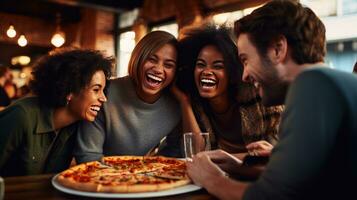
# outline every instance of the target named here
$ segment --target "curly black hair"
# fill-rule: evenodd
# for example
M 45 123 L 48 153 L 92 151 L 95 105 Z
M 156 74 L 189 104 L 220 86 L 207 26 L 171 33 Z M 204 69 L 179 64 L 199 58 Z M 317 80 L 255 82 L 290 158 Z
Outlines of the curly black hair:
M 48 53 L 48 55 L 42 57 L 36 62 L 32 73 L 33 77 L 30 83 L 30 87 L 34 94 L 37 95 L 41 104 L 51 107 L 58 107 L 65 106 L 67 101 L 65 97 L 71 93 L 77 94 L 89 84 L 95 72 L 99 71 L 103 71 L 106 77 L 106 88 L 108 85 L 108 81 L 111 76 L 111 72 L 114 62 L 114 58 L 103 56 L 100 51 L 68 48 L 63 48 L 54 50 Z
M 228 89 L 230 97 L 233 98 L 237 95 L 238 85 L 240 84 L 243 71 L 243 67 L 240 61 L 239 61 L 237 48 L 233 39 L 234 36 L 232 30 L 224 25 L 220 26 L 213 24 L 206 24 L 199 27 L 186 30 L 187 32 L 183 33 L 183 38 L 179 40 L 178 51 L 179 51 L 177 79 L 177 86 L 182 90 L 188 94 L 194 99 L 200 99 L 200 97 L 194 81 L 194 71 L 198 55 L 203 48 L 208 45 L 214 45 L 220 52 L 224 59 L 224 64 L 227 70 L 229 82 Z

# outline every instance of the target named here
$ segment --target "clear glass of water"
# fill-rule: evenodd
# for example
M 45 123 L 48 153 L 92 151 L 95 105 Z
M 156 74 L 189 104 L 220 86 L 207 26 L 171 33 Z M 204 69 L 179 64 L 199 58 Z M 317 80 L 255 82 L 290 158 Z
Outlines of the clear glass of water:
M 197 134 L 196 133 L 188 132 L 189 133 L 184 133 L 184 137 L 183 135 L 184 141 L 184 146 L 185 158 L 188 160 L 192 159 L 193 155 L 194 155 L 202 151 L 207 151 L 211 150 L 210 140 L 209 137 L 209 133 L 206 132 Z
M 4 179 L 1 177 L 0 178 L 0 200 L 3 200 L 4 199 L 5 187 Z

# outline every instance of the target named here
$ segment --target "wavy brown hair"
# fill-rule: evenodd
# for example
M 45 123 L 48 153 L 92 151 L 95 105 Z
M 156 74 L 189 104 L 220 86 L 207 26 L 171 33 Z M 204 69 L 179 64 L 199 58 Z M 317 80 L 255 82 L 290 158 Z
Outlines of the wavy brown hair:
M 250 40 L 257 48 L 260 55 L 264 56 L 270 46 L 278 37 L 283 35 L 287 40 L 287 42 L 291 50 L 291 55 L 294 61 L 299 64 L 320 62 L 324 61 L 324 57 L 326 53 L 326 47 L 325 28 L 320 19 L 316 16 L 312 10 L 295 1 L 287 0 L 273 0 L 262 7 L 255 10 L 250 14 L 240 19 L 235 22 L 235 32 L 237 36 L 243 33 L 247 33 Z

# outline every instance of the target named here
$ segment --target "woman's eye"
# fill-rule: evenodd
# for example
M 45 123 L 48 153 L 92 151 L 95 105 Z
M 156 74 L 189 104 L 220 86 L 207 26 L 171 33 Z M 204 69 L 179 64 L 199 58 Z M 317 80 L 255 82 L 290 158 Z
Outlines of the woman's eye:
M 196 66 L 199 67 L 204 67 L 205 65 L 204 64 L 199 62 L 200 63 L 196 63 Z
M 222 65 L 214 65 L 214 68 L 217 69 L 224 69 L 224 66 Z
M 176 66 L 173 64 L 165 64 L 165 67 L 169 69 L 174 68 Z
M 153 57 L 149 57 L 148 61 L 149 60 L 151 62 L 156 62 L 156 59 Z

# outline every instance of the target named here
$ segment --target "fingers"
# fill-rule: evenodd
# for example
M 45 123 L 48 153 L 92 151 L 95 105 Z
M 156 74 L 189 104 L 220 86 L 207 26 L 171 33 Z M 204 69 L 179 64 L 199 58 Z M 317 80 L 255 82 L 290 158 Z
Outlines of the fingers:
M 201 153 L 203 154 L 198 154 L 194 156 L 193 155 L 192 164 L 195 165 L 205 166 L 206 170 L 211 171 L 209 172 L 218 175 L 225 175 L 225 171 L 224 173 L 210 158 L 207 154 Z
M 196 156 L 205 154 L 211 161 L 217 164 L 221 163 L 230 162 L 236 163 L 238 164 L 242 164 L 243 162 L 239 159 L 228 153 L 220 149 L 217 150 L 201 152 Z
M 270 143 L 264 140 L 260 140 L 260 141 L 253 142 L 247 145 L 246 146 L 247 149 L 252 148 L 263 147 L 267 147 L 272 146 Z
M 271 150 L 273 149 L 273 146 L 268 142 L 264 140 L 259 141 L 255 142 L 254 142 L 247 145 L 246 147 L 248 151 L 248 154 L 254 156 L 267 156 L 271 154 Z
M 258 156 L 270 156 L 271 154 L 271 150 L 262 150 L 257 152 L 258 154 Z
M 190 102 L 190 100 L 189 95 L 186 94 L 178 88 L 176 84 L 175 84 L 171 86 L 170 91 L 175 97 L 179 102 L 191 103 Z
M 252 149 L 259 150 L 268 150 L 273 148 L 273 146 L 269 143 L 266 141 L 262 141 L 264 140 L 260 141 L 259 141 L 248 144 L 246 147 L 248 150 L 254 150 Z
M 229 153 L 228 153 L 224 151 L 219 149 L 220 150 L 215 150 L 211 151 L 201 152 L 203 154 L 207 155 L 212 161 L 217 162 L 221 162 L 225 160 L 229 159 Z

